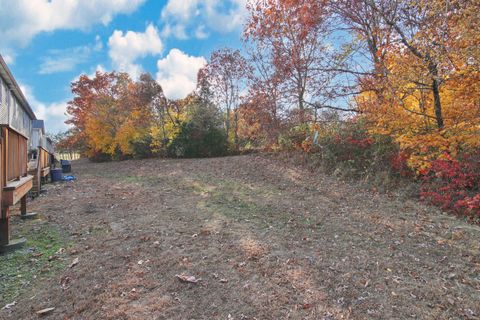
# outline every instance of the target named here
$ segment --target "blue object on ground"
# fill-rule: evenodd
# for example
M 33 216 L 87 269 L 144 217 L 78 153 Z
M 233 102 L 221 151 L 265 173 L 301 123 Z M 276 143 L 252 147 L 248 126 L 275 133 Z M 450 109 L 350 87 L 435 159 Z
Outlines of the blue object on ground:
M 63 177 L 63 181 L 72 181 L 76 180 L 76 177 L 72 175 L 68 175 Z
M 51 172 L 51 181 L 53 182 L 57 182 L 62 180 L 62 169 L 52 169 Z

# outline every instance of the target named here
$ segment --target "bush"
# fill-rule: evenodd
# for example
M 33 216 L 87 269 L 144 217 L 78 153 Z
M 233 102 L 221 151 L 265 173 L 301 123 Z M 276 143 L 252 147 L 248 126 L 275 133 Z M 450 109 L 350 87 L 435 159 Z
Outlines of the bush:
M 143 159 L 152 157 L 153 155 L 151 144 L 152 144 L 152 139 L 151 135 L 146 135 L 131 142 L 130 142 L 132 149 L 133 153 L 133 157 L 139 159 Z
M 285 150 L 304 149 L 303 145 L 305 144 L 305 141 L 308 141 L 308 138 L 311 133 L 311 128 L 306 123 L 302 125 L 298 125 L 294 126 L 284 133 L 279 134 L 278 140 L 278 144 L 281 150 Z
M 334 172 L 338 175 L 353 177 L 357 178 L 364 177 L 374 181 L 379 177 L 391 176 L 394 177 L 407 176 L 412 174 L 406 163 L 407 158 L 404 152 L 400 152 L 399 146 L 392 141 L 389 137 L 380 135 L 372 136 L 365 130 L 361 122 L 345 122 L 327 133 L 320 136 L 316 144 L 312 142 L 310 147 L 307 140 L 304 144 L 304 150 L 318 155 L 324 168 L 328 171 Z
M 425 200 L 444 209 L 453 211 L 461 215 L 466 215 L 478 222 L 480 218 L 480 150 L 472 154 L 464 154 L 454 158 L 447 153 L 443 154 L 441 158 L 432 162 L 430 168 L 421 172 L 422 176 L 422 182 L 421 197 Z
M 228 145 L 228 139 L 226 134 L 221 125 L 221 118 L 216 107 L 202 103 L 192 106 L 190 117 L 187 122 L 183 123 L 179 134 L 168 147 L 168 155 L 175 157 L 184 157 L 188 158 L 199 157 L 214 157 L 227 155 Z
M 308 154 L 309 160 L 321 166 L 328 171 L 342 177 L 363 178 L 377 187 L 390 187 L 392 183 L 397 184 L 402 182 L 401 178 L 410 178 L 409 185 L 417 187 L 420 181 L 420 198 L 442 208 L 470 218 L 476 223 L 480 223 L 480 150 L 455 157 L 446 152 L 439 158 L 435 160 L 426 160 L 426 169 L 415 171 L 409 163 L 412 154 L 411 150 L 403 149 L 388 136 L 384 135 L 372 135 L 366 130 L 361 121 L 337 121 L 329 126 L 323 127 L 316 125 L 302 142 L 298 143 L 301 136 L 300 132 L 308 132 L 304 130 L 292 130 L 292 134 L 286 140 L 292 145 L 294 144 L 304 152 Z M 418 197 L 418 189 L 414 193 Z
M 102 152 L 96 151 L 98 152 L 91 152 L 91 153 L 88 158 L 89 158 L 90 161 L 95 162 L 107 162 L 112 160 L 112 156 L 109 154 Z

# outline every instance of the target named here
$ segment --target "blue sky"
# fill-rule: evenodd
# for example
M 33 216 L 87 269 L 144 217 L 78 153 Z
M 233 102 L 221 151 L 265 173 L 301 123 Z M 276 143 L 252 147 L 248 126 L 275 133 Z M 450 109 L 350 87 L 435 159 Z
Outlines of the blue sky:
M 68 129 L 64 123 L 66 102 L 71 98 L 70 83 L 83 73 L 91 75 L 97 70 L 108 71 L 113 70 L 129 72 L 134 79 L 142 72 L 150 72 L 162 86 L 169 98 L 182 98 L 194 88 L 197 70 L 203 66 L 212 51 L 226 46 L 239 48 L 242 24 L 246 13 L 245 0 L 54 0 L 0 0 L 0 51 L 28 99 L 37 116 L 46 120 L 47 131 L 54 133 Z

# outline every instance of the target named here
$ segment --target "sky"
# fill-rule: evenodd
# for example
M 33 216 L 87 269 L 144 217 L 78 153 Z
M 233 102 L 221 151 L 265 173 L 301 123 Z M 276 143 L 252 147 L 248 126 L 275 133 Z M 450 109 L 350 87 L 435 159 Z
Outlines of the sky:
M 69 84 L 83 74 L 93 76 L 96 70 L 105 71 L 113 70 L 127 72 L 135 79 L 143 72 L 149 72 L 162 86 L 167 97 L 171 99 L 183 98 L 195 88 L 197 71 L 205 64 L 212 51 L 225 47 L 240 48 L 240 36 L 246 12 L 244 0 L 34 0 L 0 0 L 0 52 L 26 96 L 37 117 L 45 120 L 47 132 L 55 133 L 69 129 L 64 123 L 67 102 L 72 98 Z

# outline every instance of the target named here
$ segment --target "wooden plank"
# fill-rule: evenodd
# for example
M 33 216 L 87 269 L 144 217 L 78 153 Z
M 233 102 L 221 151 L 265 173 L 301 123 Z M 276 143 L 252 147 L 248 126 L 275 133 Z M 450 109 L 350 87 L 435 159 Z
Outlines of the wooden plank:
M 42 169 L 41 172 L 41 177 L 45 177 L 49 175 L 50 171 L 50 167 L 46 167 Z
M 4 150 L 6 154 L 4 156 L 6 163 L 6 173 L 5 173 L 7 181 L 13 180 L 26 175 L 27 173 L 28 156 L 27 155 L 27 139 L 21 135 L 12 130 L 6 128 L 2 128 L 4 131 L 5 143 Z
M 0 222 L 0 247 L 8 244 L 10 240 L 10 220 L 9 207 L 1 207 Z
M 9 182 L 3 189 L 2 206 L 10 206 L 14 205 L 20 201 L 22 197 L 26 195 L 28 191 L 32 189 L 33 185 L 33 176 L 29 176 L 22 178 L 18 181 Z

